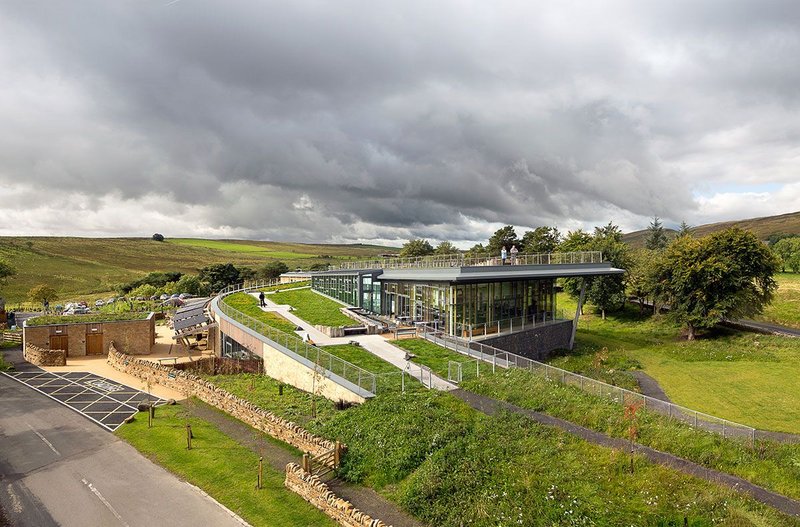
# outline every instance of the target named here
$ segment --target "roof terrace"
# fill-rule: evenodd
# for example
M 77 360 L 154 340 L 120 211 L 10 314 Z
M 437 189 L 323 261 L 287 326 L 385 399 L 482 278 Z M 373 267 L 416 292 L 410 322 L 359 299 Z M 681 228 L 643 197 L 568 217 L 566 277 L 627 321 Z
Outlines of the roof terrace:
M 452 254 L 405 258 L 389 258 L 343 262 L 337 266 L 331 266 L 329 270 L 406 269 L 458 268 L 463 267 L 498 266 L 503 265 L 501 258 L 496 256 L 486 257 L 467 257 L 462 254 Z M 512 258 L 510 256 L 505 259 L 505 265 L 553 265 L 576 264 L 596 264 L 603 263 L 602 251 L 579 251 L 577 252 L 543 253 L 537 254 L 519 254 Z

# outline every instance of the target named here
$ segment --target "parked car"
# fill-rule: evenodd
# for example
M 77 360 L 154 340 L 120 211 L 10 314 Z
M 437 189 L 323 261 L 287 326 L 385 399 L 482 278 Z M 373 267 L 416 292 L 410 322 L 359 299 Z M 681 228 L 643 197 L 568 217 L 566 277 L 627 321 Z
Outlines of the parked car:
M 115 302 L 116 300 L 116 298 L 112 297 L 105 301 L 106 304 L 111 304 Z
M 163 295 L 160 295 L 159 299 L 163 301 L 163 300 L 167 300 L 169 297 L 170 299 L 169 295 L 165 294 L 161 294 Z
M 99 299 L 95 301 L 95 305 L 96 307 L 100 307 L 106 304 L 105 303 L 102 299 L 101 299 Z

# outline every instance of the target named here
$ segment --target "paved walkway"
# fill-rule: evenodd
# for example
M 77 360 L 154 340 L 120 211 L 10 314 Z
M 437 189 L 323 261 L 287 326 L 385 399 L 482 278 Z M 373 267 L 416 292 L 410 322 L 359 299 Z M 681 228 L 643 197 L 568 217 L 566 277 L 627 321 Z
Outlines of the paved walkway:
M 297 332 L 302 338 L 308 335 L 315 344 L 322 346 L 341 344 L 347 344 L 353 341 L 357 342 L 367 351 L 403 370 L 426 385 L 430 384 L 432 388 L 443 391 L 454 390 L 456 386 L 419 365 L 405 359 L 406 352 L 390 343 L 382 335 L 356 335 L 344 337 L 330 337 L 319 331 L 314 326 L 293 314 L 290 310 L 292 306 L 275 304 L 269 298 L 267 294 L 265 301 L 267 306 L 260 309 L 269 312 L 275 312 L 304 330 Z M 258 299 L 258 293 L 250 293 L 254 298 Z
M 720 484 L 749 495 L 756 500 L 773 507 L 788 515 L 800 517 L 800 502 L 754 484 L 742 478 L 712 469 L 707 468 L 688 460 L 635 443 L 634 451 L 651 461 L 710 482 Z M 627 440 L 610 436 L 546 414 L 526 409 L 488 397 L 459 389 L 452 393 L 473 408 L 488 415 L 494 415 L 502 411 L 507 411 L 523 415 L 541 424 L 556 427 L 591 443 L 619 450 L 629 451 L 630 445 Z
M 286 465 L 291 462 L 300 463 L 301 453 L 293 448 L 270 438 L 238 420 L 207 405 L 190 400 L 183 402 L 190 413 L 214 424 L 226 434 L 264 458 L 266 462 L 276 470 L 284 473 Z M 361 486 L 349 484 L 337 479 L 330 479 L 325 482 L 338 496 L 348 500 L 358 509 L 395 527 L 420 527 L 424 525 L 375 491 Z

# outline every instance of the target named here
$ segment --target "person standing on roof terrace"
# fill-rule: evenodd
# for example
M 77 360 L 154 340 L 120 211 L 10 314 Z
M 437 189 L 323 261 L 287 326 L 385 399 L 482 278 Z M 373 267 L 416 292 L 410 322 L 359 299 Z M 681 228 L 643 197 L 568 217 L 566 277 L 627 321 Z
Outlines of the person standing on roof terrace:
M 259 295 L 259 297 L 260 307 L 264 307 L 266 306 L 265 301 L 265 295 L 263 291 L 261 291 Z
M 512 248 L 510 249 L 511 265 L 515 265 L 516 263 L 517 256 L 518 252 L 518 250 L 515 245 L 512 245 Z
M 501 262 L 504 266 L 507 258 L 507 250 L 505 246 L 502 246 L 501 253 Z

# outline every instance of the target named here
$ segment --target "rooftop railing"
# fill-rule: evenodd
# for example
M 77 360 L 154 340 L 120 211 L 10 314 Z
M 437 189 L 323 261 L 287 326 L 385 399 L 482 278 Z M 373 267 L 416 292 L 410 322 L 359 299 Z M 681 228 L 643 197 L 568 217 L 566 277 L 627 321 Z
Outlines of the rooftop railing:
M 406 258 L 392 258 L 361 260 L 341 263 L 330 267 L 331 270 L 405 269 L 420 269 L 509 265 L 546 265 L 569 264 L 590 264 L 603 262 L 602 251 L 580 251 L 578 252 L 544 253 L 536 254 L 519 254 L 513 257 L 509 255 L 505 260 L 497 256 L 471 257 L 462 254 L 436 255 Z

